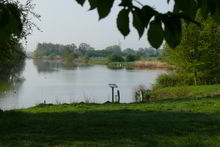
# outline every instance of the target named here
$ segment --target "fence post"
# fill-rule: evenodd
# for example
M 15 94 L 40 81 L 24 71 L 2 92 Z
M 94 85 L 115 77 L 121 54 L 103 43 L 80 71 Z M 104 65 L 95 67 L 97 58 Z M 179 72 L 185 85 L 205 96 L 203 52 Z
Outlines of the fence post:
M 114 87 L 112 87 L 112 103 L 114 103 Z
M 117 90 L 118 99 L 118 103 L 120 103 L 120 92 L 121 91 Z

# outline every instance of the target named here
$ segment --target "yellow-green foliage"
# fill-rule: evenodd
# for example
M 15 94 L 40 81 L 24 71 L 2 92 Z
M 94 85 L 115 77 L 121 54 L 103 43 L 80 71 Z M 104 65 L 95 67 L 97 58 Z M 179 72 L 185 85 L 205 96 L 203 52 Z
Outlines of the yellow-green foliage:
M 220 83 L 220 78 L 219 74 L 220 68 L 220 35 L 219 24 L 218 26 L 210 16 L 206 21 L 202 18 L 200 13 L 198 13 L 196 20 L 202 22 L 202 27 L 192 23 L 188 25 L 186 24 L 183 25 L 183 35 L 181 43 L 174 49 L 172 49 L 166 45 L 165 48 L 167 61 L 171 64 L 174 65 L 177 71 L 182 73 L 183 72 L 192 73 L 194 78 L 194 84 L 213 84 Z

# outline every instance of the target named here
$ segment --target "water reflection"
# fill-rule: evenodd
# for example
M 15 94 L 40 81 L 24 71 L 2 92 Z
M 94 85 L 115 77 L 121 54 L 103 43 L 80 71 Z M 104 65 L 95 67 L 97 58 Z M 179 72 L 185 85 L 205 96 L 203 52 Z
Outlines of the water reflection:
M 23 83 L 25 79 L 25 78 L 21 76 L 21 75 L 24 70 L 25 65 L 25 61 L 21 61 L 20 63 L 15 66 L 11 67 L 8 67 L 6 71 L 5 72 L 0 74 L 0 98 L 5 96 L 11 92 L 15 92 L 19 91 L 19 89 Z
M 66 103 L 86 101 L 101 103 L 111 100 L 111 90 L 108 85 L 110 83 L 116 83 L 119 87 L 121 95 L 121 102 L 125 103 L 134 102 L 134 90 L 140 85 L 144 85 L 149 88 L 154 82 L 157 76 L 166 71 L 152 70 L 128 70 L 124 69 L 118 70 L 114 70 L 110 69 L 105 66 L 101 65 L 92 65 L 78 64 L 66 64 L 59 61 L 33 60 L 27 60 L 26 65 L 24 70 L 20 76 L 25 78 L 25 80 L 13 80 L 5 84 L 3 81 L 1 87 L 1 80 L 0 85 L 2 91 L 9 90 L 10 92 L 0 98 L 0 109 L 10 109 L 34 106 L 46 100 L 47 103 Z
M 86 64 L 77 63 L 71 62 L 63 62 L 60 60 L 33 60 L 33 63 L 39 73 L 43 72 L 44 73 L 48 73 L 57 72 L 62 69 L 67 70 L 75 70 L 79 67 L 84 68 L 92 67 L 92 65 Z

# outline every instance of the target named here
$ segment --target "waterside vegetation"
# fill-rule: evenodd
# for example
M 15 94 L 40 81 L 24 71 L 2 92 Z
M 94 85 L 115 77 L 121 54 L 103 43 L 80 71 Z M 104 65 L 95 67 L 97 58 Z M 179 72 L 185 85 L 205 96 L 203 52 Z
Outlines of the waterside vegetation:
M 108 67 L 117 69 L 120 68 L 126 68 L 130 69 L 137 68 L 160 68 L 163 64 L 162 68 L 167 68 L 167 64 L 163 63 L 162 64 L 161 57 L 162 53 L 163 55 L 163 50 L 151 48 L 140 48 L 136 50 L 129 48 L 122 50 L 120 46 L 116 45 L 109 46 L 102 50 L 96 50 L 88 44 L 84 43 L 81 43 L 78 47 L 74 44 L 68 45 L 55 44 L 49 43 L 39 43 L 36 49 L 33 53 L 33 58 L 36 59 L 57 60 L 61 60 L 65 63 L 77 63 L 94 64 L 98 64 L 107 65 Z M 150 61 L 157 61 L 157 63 L 153 62 Z M 136 64 L 137 61 L 142 61 L 137 63 Z

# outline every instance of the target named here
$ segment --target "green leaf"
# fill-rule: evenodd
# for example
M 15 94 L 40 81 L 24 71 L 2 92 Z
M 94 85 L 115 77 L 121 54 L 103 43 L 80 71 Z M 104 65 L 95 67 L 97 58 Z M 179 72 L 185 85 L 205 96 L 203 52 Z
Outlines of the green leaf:
M 144 22 L 146 29 L 148 26 L 149 22 L 151 19 L 156 13 L 156 11 L 152 8 L 148 6 L 144 6 L 143 8 L 142 6 L 142 13 L 144 18 Z
M 97 0 L 89 0 L 90 8 L 89 10 L 93 10 L 93 9 L 97 8 Z
M 0 41 L 1 43 L 6 42 L 8 41 L 11 35 L 10 20 L 10 15 L 8 9 L 4 6 L 0 5 L 1 14 L 0 19 Z
M 208 9 L 212 16 L 213 15 L 215 14 L 216 6 L 218 1 L 212 0 L 203 0 L 207 2 L 206 3 L 208 4 Z
M 106 17 L 110 12 L 114 2 L 114 0 L 98 0 L 97 3 L 98 1 L 97 6 L 99 17 L 99 19 L 102 19 Z
M 7 7 L 9 11 L 9 15 L 10 21 L 12 32 L 13 33 L 18 36 L 22 33 L 23 25 L 21 21 L 21 16 L 20 12 L 21 13 L 18 7 L 16 6 L 18 5 L 12 4 L 7 4 Z
M 151 22 L 150 25 L 148 32 L 148 40 L 152 46 L 153 47 L 157 49 L 160 47 L 163 42 L 164 36 L 164 32 L 162 26 L 161 21 L 155 20 Z
M 121 6 L 131 8 L 133 7 L 132 0 L 121 0 L 121 3 L 118 5 Z
M 9 13 L 7 8 L 3 7 L 1 7 L 0 10 L 1 10 L 0 21 L 0 28 L 6 26 L 9 22 Z
M 219 24 L 220 24 L 220 4 L 218 5 L 216 5 L 216 9 L 214 14 L 213 17 L 215 21 Z
M 206 19 L 208 16 L 209 11 L 208 6 L 208 4 L 206 0 L 199 0 L 198 3 L 198 4 L 201 9 L 201 11 L 202 17 Z
M 144 18 L 142 12 L 139 8 L 135 8 L 135 9 L 136 10 L 132 11 L 133 17 L 133 25 L 136 29 L 138 32 L 140 38 L 141 38 L 144 32 L 145 27 L 144 22 Z
M 175 12 L 183 11 L 183 12 L 193 19 L 195 18 L 197 11 L 197 2 L 196 4 L 195 0 L 175 0 L 174 11 Z
M 199 26 L 201 26 L 201 23 L 191 18 L 187 15 L 182 12 L 181 13 L 173 14 L 172 15 L 179 18 L 179 19 L 183 19 L 187 22 L 191 22 Z M 166 14 L 170 14 L 172 13 L 168 13 Z
M 182 32 L 181 21 L 179 17 L 171 15 L 167 15 L 166 19 L 163 19 L 163 21 L 165 28 L 165 39 L 167 43 L 168 43 L 170 47 L 175 48 L 176 48 L 177 44 L 178 46 L 181 41 L 182 37 Z
M 129 26 L 129 12 L 131 11 L 124 9 L 122 9 L 119 13 L 117 19 L 117 25 L 118 29 L 121 33 L 123 36 L 127 36 L 128 35 L 130 31 Z
M 76 0 L 78 4 L 79 3 L 82 7 L 84 5 L 85 1 L 86 0 Z

